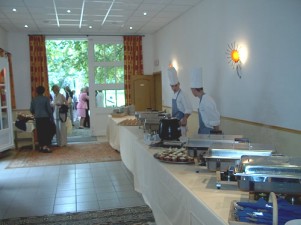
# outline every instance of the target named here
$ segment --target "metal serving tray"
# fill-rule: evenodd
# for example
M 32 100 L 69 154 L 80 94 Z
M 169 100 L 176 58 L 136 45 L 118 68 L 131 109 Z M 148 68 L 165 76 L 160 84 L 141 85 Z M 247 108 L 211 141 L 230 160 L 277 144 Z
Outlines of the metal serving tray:
M 237 140 L 241 140 L 243 136 L 239 135 L 198 135 L 198 138 L 189 138 L 184 146 L 187 150 L 188 151 L 188 155 L 192 157 L 202 157 L 214 143 L 225 143 L 234 144 L 236 139 Z
M 241 157 L 240 164 L 236 168 L 234 174 L 237 178 L 238 184 L 239 189 L 243 191 L 266 192 L 272 192 L 287 194 L 301 194 L 301 157 L 275 156 L 250 156 L 246 155 Z
M 242 155 L 249 155 L 270 156 L 275 152 L 274 146 L 257 143 L 234 143 L 213 143 L 206 154 L 203 156 L 207 163 L 207 168 L 211 171 L 217 171 L 215 170 L 223 171 L 227 171 L 229 167 L 238 165 Z

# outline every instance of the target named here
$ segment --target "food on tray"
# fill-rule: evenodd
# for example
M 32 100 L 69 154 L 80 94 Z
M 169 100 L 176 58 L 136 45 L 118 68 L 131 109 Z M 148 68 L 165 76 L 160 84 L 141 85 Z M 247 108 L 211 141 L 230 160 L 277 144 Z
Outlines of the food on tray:
M 174 149 L 170 148 L 168 149 L 158 153 L 154 154 L 154 157 L 159 160 L 164 162 L 175 163 L 194 163 L 194 158 L 188 155 L 186 149 L 180 148 L 182 149 Z
M 139 123 L 141 122 L 136 119 L 127 119 L 125 120 L 120 122 L 119 125 L 124 126 L 138 126 L 142 125 Z

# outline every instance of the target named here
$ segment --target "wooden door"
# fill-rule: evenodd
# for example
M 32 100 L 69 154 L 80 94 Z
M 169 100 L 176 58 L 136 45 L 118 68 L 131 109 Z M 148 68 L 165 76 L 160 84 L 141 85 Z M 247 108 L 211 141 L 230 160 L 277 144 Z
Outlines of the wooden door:
M 154 85 L 153 76 L 151 75 L 139 75 L 135 76 L 132 76 L 131 85 L 131 94 L 132 102 L 135 106 L 135 110 L 138 111 L 144 111 L 148 109 L 149 108 L 153 109 L 154 107 Z
M 157 72 L 153 74 L 154 80 L 154 95 L 155 105 L 154 109 L 160 111 L 162 111 L 162 85 L 161 76 L 161 72 Z

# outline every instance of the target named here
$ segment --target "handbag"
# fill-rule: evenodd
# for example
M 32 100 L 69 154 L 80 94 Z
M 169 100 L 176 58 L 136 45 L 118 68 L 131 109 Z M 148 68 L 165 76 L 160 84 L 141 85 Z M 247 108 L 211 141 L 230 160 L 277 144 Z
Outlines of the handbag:
M 67 105 L 61 105 L 59 109 L 59 118 L 61 122 L 66 122 L 67 118 L 68 109 L 69 109 Z

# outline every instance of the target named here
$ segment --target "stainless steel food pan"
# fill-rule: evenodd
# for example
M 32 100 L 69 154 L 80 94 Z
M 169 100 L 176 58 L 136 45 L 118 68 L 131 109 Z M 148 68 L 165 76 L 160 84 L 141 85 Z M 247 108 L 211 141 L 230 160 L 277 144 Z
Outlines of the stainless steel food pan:
M 234 174 L 237 178 L 238 184 L 239 189 L 243 191 L 266 192 L 272 192 L 287 194 L 301 194 L 301 157 L 275 156 L 242 156 L 240 163 L 235 170 Z
M 208 170 L 213 171 L 219 170 L 220 171 L 227 171 L 229 167 L 233 167 L 239 164 L 240 160 L 243 155 L 251 155 L 268 156 L 272 155 L 275 151 L 274 147 L 266 145 L 255 143 L 213 143 L 206 154 L 205 153 L 203 157 L 205 158 Z
M 204 155 L 208 150 L 214 143 L 227 143 L 231 144 L 231 145 L 235 143 L 235 139 L 238 138 L 242 138 L 242 136 L 234 135 L 199 135 L 199 138 L 189 138 L 187 142 L 184 146 L 187 149 L 189 156 L 195 157 Z

